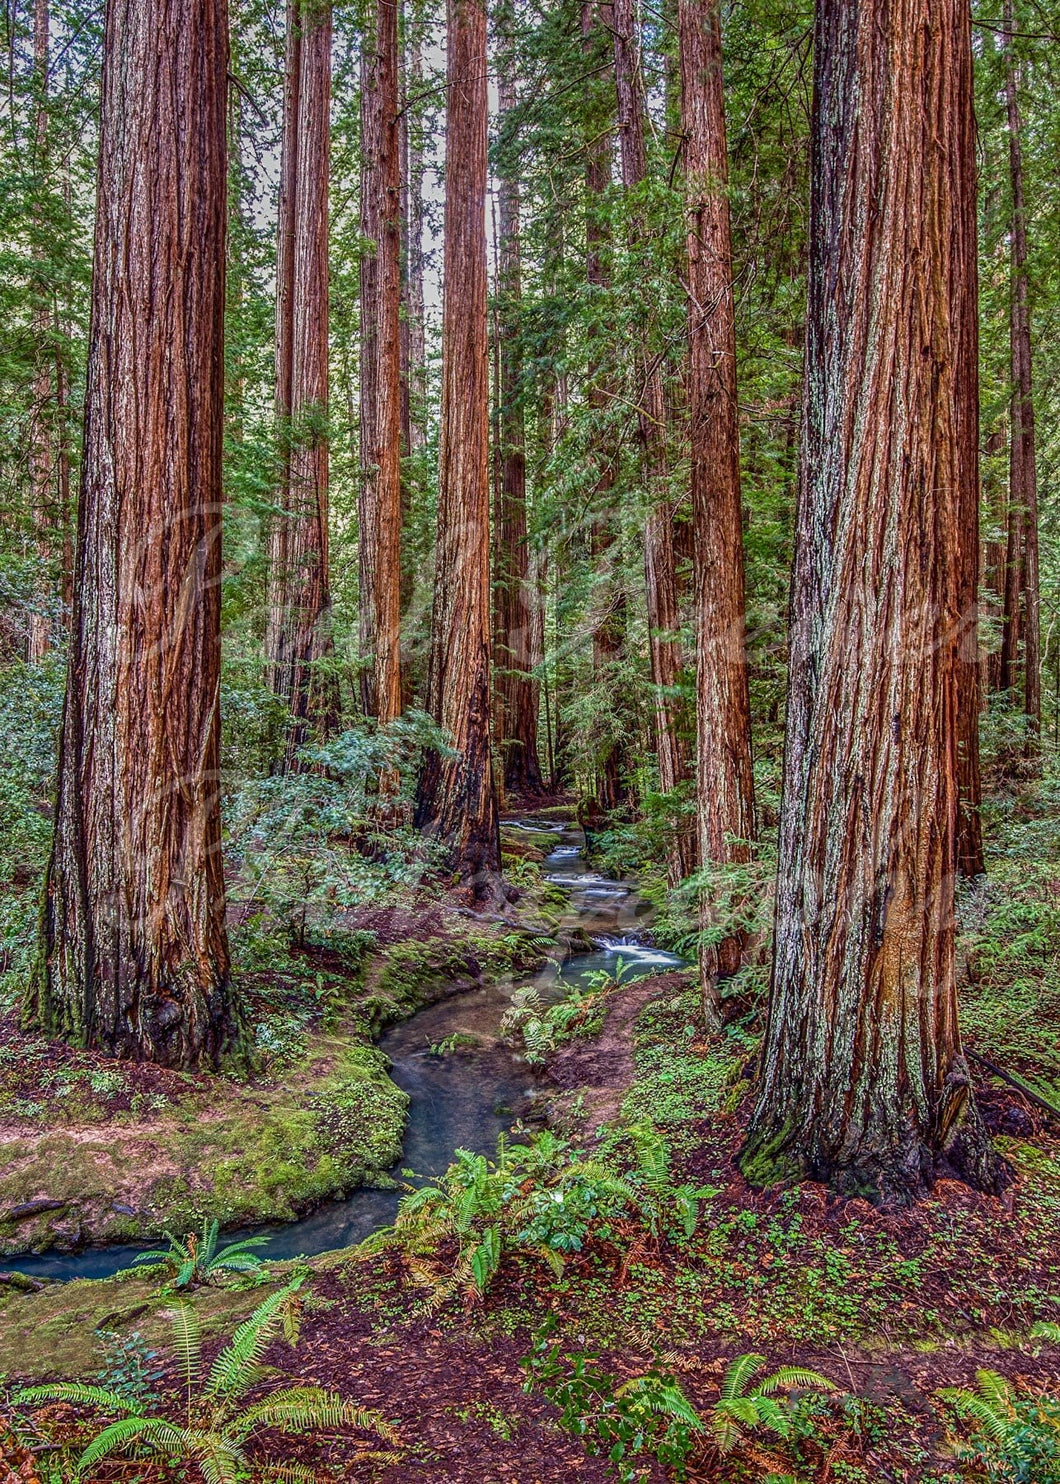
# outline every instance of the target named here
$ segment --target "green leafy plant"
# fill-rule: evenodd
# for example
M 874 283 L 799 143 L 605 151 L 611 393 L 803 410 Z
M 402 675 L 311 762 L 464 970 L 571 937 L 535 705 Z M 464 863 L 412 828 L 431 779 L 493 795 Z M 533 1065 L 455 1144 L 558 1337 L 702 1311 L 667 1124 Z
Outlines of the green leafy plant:
M 795 1419 L 787 1400 L 777 1394 L 792 1390 L 831 1391 L 835 1388 L 828 1379 L 815 1371 L 794 1366 L 782 1367 L 758 1380 L 766 1365 L 765 1356 L 745 1352 L 730 1363 L 723 1379 L 720 1395 L 711 1412 L 710 1425 L 718 1450 L 723 1456 L 733 1451 L 747 1432 L 765 1428 L 784 1440 L 792 1435 Z
M 266 1429 L 292 1434 L 347 1426 L 373 1432 L 388 1444 L 397 1444 L 396 1434 L 380 1415 L 319 1387 L 299 1384 L 278 1386 L 252 1402 L 247 1394 L 263 1382 L 262 1356 L 281 1329 L 292 1344 L 297 1340 L 301 1277 L 269 1296 L 236 1331 L 208 1369 L 203 1363 L 201 1328 L 191 1304 L 180 1303 L 173 1316 L 174 1341 L 184 1397 L 180 1415 L 145 1410 L 144 1399 L 119 1389 L 72 1383 L 37 1386 L 17 1392 L 13 1399 L 16 1407 L 61 1402 L 117 1415 L 82 1452 L 75 1466 L 79 1478 L 113 1454 L 155 1455 L 195 1473 L 207 1484 L 240 1484 L 244 1479 L 311 1484 L 319 1475 L 300 1466 L 264 1463 L 246 1451 L 254 1439 Z
M 1014 1484 L 1056 1484 L 1060 1479 L 1060 1399 L 1047 1395 L 1037 1395 L 1018 1389 L 992 1369 L 978 1370 L 976 1389 L 944 1388 L 936 1394 L 958 1424 L 961 1431 L 949 1430 L 948 1441 L 954 1456 L 961 1461 L 977 1463 L 991 1480 L 1010 1481 Z M 1057 1325 L 1034 1327 L 1056 1332 Z
M 182 1240 L 167 1232 L 168 1248 L 151 1250 L 138 1255 L 133 1262 L 166 1269 L 171 1275 L 168 1286 L 176 1291 L 214 1283 L 225 1273 L 243 1274 L 257 1272 L 263 1260 L 250 1249 L 265 1244 L 268 1238 L 260 1235 L 241 1239 L 224 1247 L 218 1247 L 219 1224 L 216 1219 L 209 1223 L 204 1219 L 201 1239 L 192 1232 Z

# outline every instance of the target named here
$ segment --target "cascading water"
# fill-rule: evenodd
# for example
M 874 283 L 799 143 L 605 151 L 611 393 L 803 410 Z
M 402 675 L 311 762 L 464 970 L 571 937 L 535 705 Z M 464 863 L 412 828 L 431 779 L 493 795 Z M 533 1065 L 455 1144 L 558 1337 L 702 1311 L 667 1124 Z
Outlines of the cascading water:
M 650 910 L 632 883 L 613 880 L 588 869 L 578 832 L 564 829 L 562 841 L 544 861 L 546 879 L 567 892 L 570 906 L 562 927 L 579 929 L 594 943 L 591 951 L 574 954 L 557 967 L 551 964 L 533 979 L 486 985 L 432 1005 L 384 1034 L 379 1045 L 392 1061 L 392 1078 L 411 1098 L 402 1159 L 391 1173 L 400 1180 L 403 1170 L 430 1177 L 445 1171 L 457 1147 L 491 1155 L 501 1134 L 529 1109 L 541 1079 L 501 1040 L 501 1023 L 518 985 L 532 982 L 545 999 L 556 999 L 603 976 L 624 981 L 682 965 L 682 960 L 647 944 L 643 936 Z M 263 1257 L 278 1259 L 314 1254 L 354 1244 L 393 1220 L 401 1192 L 360 1188 L 345 1199 L 329 1201 L 298 1221 L 267 1229 L 268 1243 L 258 1250 Z M 104 1278 L 130 1265 L 142 1247 L 123 1245 L 89 1249 L 76 1254 L 42 1254 L 0 1259 L 0 1267 L 43 1279 Z M 554 824 L 524 819 L 515 826 L 531 834 L 557 832 Z M 439 1055 L 431 1049 L 452 1037 L 468 1038 L 456 1054 Z

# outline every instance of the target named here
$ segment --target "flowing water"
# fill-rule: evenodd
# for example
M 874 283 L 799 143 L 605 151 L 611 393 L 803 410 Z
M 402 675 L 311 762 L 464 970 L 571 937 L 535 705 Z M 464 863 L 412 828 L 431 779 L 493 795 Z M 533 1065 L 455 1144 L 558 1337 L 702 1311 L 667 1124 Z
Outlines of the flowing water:
M 611 880 L 587 868 L 579 832 L 564 829 L 562 841 L 544 861 L 545 878 L 565 891 L 569 904 L 562 928 L 582 930 L 595 946 L 529 978 L 486 985 L 432 1005 L 385 1033 L 379 1044 L 392 1062 L 392 1079 L 411 1097 L 402 1157 L 392 1174 L 412 1171 L 415 1177 L 435 1176 L 445 1171 L 457 1147 L 492 1155 L 499 1136 L 529 1110 L 542 1081 L 500 1038 L 501 1022 L 518 986 L 533 982 L 545 1000 L 559 999 L 572 989 L 592 983 L 597 974 L 628 980 L 680 965 L 684 961 L 651 946 L 645 937 L 650 909 L 630 882 Z M 313 1254 L 354 1244 L 394 1219 L 400 1192 L 360 1189 L 345 1199 L 327 1202 L 301 1220 L 266 1229 L 268 1244 L 258 1249 L 262 1256 L 279 1259 Z M 142 1246 L 116 1245 L 70 1254 L 49 1253 L 0 1259 L 0 1266 L 36 1277 L 58 1279 L 106 1277 L 130 1265 Z M 473 1038 L 473 1043 L 442 1056 L 430 1049 L 454 1035 Z M 556 832 L 556 825 L 526 819 L 517 826 L 528 834 Z

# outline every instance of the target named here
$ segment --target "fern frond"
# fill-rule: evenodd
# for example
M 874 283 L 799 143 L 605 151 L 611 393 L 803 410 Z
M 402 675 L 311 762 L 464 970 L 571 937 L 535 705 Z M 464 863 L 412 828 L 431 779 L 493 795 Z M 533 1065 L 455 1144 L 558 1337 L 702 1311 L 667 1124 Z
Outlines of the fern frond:
M 139 1403 L 118 1392 L 109 1389 L 78 1383 L 54 1383 L 20 1390 L 13 1395 L 12 1402 L 21 1405 L 34 1405 L 38 1402 L 64 1402 L 96 1407 L 104 1411 L 138 1415 L 140 1408 Z
M 704 1423 L 682 1390 L 675 1382 L 661 1382 L 651 1377 L 637 1377 L 617 1388 L 615 1396 L 634 1395 L 647 1411 L 660 1416 L 666 1416 L 681 1422 L 694 1431 L 703 1431 Z
M 395 1444 L 399 1441 L 397 1434 L 379 1413 L 347 1401 L 338 1394 L 316 1387 L 292 1387 L 274 1393 L 259 1403 L 243 1412 L 234 1421 L 232 1433 L 240 1438 L 247 1437 L 257 1427 L 272 1427 L 284 1431 L 299 1431 L 311 1429 L 335 1430 L 346 1426 L 374 1432 L 386 1441 Z
M 961 1417 L 970 1421 L 995 1442 L 1003 1444 L 1008 1438 L 1012 1425 L 1011 1417 L 1000 1414 L 991 1404 L 980 1395 L 958 1388 L 945 1388 L 937 1393 L 938 1397 Z
M 211 1433 L 193 1433 L 189 1431 L 186 1436 L 187 1451 L 193 1455 L 207 1484 L 239 1484 L 247 1478 L 248 1461 L 245 1454 L 225 1437 Z
M 173 1312 L 172 1322 L 177 1357 L 187 1396 L 189 1397 L 199 1377 L 201 1365 L 201 1330 L 197 1316 L 190 1304 L 180 1303 Z
M 780 1368 L 762 1380 L 755 1389 L 755 1396 L 767 1396 L 779 1390 L 797 1389 L 808 1390 L 831 1391 L 836 1389 L 835 1385 L 826 1377 L 815 1371 L 795 1366 L 789 1366 Z
M 166 1420 L 155 1417 L 124 1417 L 105 1428 L 85 1449 L 76 1466 L 79 1475 L 85 1473 L 103 1458 L 114 1452 L 124 1452 L 145 1444 L 173 1456 L 180 1456 L 182 1449 L 182 1430 Z
M 766 1363 L 766 1357 L 755 1353 L 745 1353 L 735 1358 L 728 1367 L 721 1385 L 721 1400 L 726 1401 L 742 1396 L 751 1380 L 762 1370 Z
M 1041 1321 L 1034 1324 L 1030 1331 L 1030 1338 L 1042 1339 L 1052 1344 L 1060 1345 L 1060 1324 L 1046 1321 Z
M 230 1342 L 217 1357 L 210 1370 L 204 1391 L 207 1397 L 236 1398 L 253 1384 L 260 1360 L 275 1334 L 280 1322 L 283 1305 L 302 1284 L 301 1278 L 269 1296 L 236 1330 Z

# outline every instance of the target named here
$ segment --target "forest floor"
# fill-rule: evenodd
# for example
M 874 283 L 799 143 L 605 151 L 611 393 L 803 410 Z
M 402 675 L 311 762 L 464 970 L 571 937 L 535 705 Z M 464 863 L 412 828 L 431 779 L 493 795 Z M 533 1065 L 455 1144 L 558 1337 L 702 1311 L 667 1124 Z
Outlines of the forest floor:
M 388 1418 L 400 1438 L 396 1460 L 369 1457 L 373 1434 L 350 1426 L 287 1438 L 266 1431 L 252 1445 L 259 1459 L 302 1465 L 318 1480 L 547 1484 L 578 1480 L 794 1481 L 798 1484 L 945 1484 L 994 1478 L 1043 1484 L 1060 1476 L 1060 1345 L 1034 1325 L 1060 1320 L 1060 1126 L 1017 1089 L 981 1076 L 975 1093 L 1015 1177 L 1000 1199 L 945 1180 L 913 1209 L 886 1214 L 811 1184 L 763 1192 L 749 1187 L 734 1165 L 749 1111 L 754 1015 L 714 1039 L 702 1036 L 692 975 L 679 971 L 612 988 L 571 1023 L 548 1059 L 553 1137 L 536 1179 L 482 1175 L 483 1189 L 532 1204 L 562 1190 L 604 1208 L 608 1168 L 637 1179 L 628 1130 L 651 1127 L 665 1161 L 648 1184 L 657 1202 L 586 1222 L 586 1240 L 569 1244 L 560 1276 L 512 1231 L 483 1295 L 471 1281 L 457 1218 L 384 1250 L 347 1249 L 297 1264 L 270 1264 L 255 1281 L 200 1288 L 191 1296 L 213 1351 L 271 1290 L 302 1274 L 304 1309 L 298 1347 L 277 1339 L 266 1354 L 266 1389 L 286 1377 L 323 1384 Z M 1060 1101 L 1060 884 L 1054 810 L 1014 798 L 996 829 L 990 879 L 962 893 L 962 1005 L 968 1046 Z M 167 1339 L 175 1297 L 143 1274 L 20 1291 L 0 1285 L 0 1379 L 71 1377 L 158 1390 L 162 1410 L 176 1408 L 177 1381 Z M 719 1398 L 728 1365 L 748 1353 L 763 1357 L 764 1371 L 794 1365 L 818 1372 L 830 1385 L 805 1382 L 778 1412 L 743 1420 L 719 1449 Z M 13 1477 L 52 1482 L 47 1460 L 72 1455 L 98 1431 L 104 1417 L 60 1404 L 6 1414 L 41 1451 Z M 984 1367 L 1006 1379 L 991 1401 L 993 1428 L 981 1431 L 940 1395 L 947 1387 L 973 1390 Z M 702 1429 L 632 1406 L 638 1376 L 657 1388 L 677 1384 L 702 1421 Z M 138 1461 L 101 1466 L 86 1479 L 166 1484 L 186 1476 Z M 959 1457 L 958 1439 L 977 1440 L 972 1457 Z

